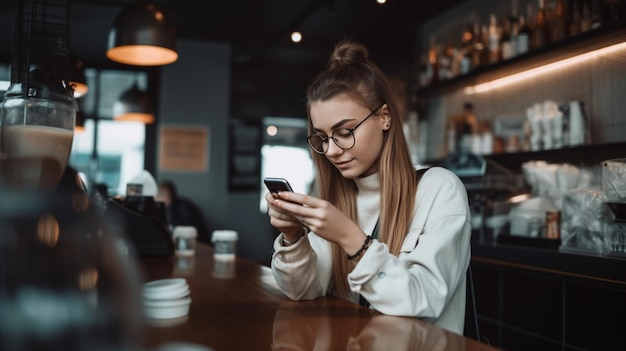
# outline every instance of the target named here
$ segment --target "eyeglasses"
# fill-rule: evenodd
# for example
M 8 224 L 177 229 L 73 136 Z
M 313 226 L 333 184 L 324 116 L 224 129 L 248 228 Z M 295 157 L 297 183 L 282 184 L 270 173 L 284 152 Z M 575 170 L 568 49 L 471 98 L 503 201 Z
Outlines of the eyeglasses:
M 384 103 L 371 111 L 359 124 L 352 128 L 341 128 L 334 130 L 330 137 L 320 134 L 312 134 L 307 137 L 307 142 L 313 151 L 319 154 L 324 154 L 328 151 L 329 145 L 329 139 L 332 139 L 335 144 L 343 150 L 347 150 L 353 148 L 355 144 L 355 138 L 354 131 L 370 117 L 376 113 L 384 104 Z

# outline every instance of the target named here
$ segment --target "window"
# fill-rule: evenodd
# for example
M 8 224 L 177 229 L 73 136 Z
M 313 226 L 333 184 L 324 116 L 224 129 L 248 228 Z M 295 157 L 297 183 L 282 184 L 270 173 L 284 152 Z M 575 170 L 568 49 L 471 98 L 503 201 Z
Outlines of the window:
M 263 145 L 261 149 L 261 184 L 264 177 L 281 177 L 287 179 L 295 192 L 310 194 L 314 183 L 315 173 L 312 159 L 306 142 L 307 130 L 307 119 L 294 118 L 264 117 L 263 122 Z M 263 214 L 267 212 L 267 204 L 264 197 L 267 192 L 267 187 L 261 185 L 260 210 Z
M 143 72 L 87 69 L 86 73 L 89 92 L 78 100 L 80 111 L 86 118 L 84 130 L 75 132 L 73 146 L 69 164 L 79 172 L 90 190 L 94 184 L 106 184 L 110 195 L 125 194 L 127 183 L 144 169 L 144 164 L 146 129 L 145 124 L 138 122 L 119 122 L 113 120 L 113 104 L 123 92 L 130 88 L 136 81 L 141 90 L 145 90 L 147 85 L 147 74 Z

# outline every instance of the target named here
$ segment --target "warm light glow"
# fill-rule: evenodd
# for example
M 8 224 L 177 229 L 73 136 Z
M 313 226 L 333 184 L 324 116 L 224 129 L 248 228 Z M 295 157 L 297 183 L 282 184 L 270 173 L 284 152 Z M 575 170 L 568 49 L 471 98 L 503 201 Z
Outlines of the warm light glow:
M 98 281 L 98 269 L 91 267 L 93 268 L 89 268 L 82 270 L 79 274 L 78 279 L 78 283 L 80 290 L 85 291 L 95 288 Z
M 169 64 L 174 62 L 178 59 L 178 55 L 176 51 L 163 47 L 143 45 L 127 45 L 112 48 L 108 50 L 106 54 L 108 58 L 114 61 L 125 64 L 143 66 L 156 66 Z
M 82 83 L 72 82 L 70 82 L 70 86 L 72 86 L 73 90 L 73 94 L 74 98 L 78 98 L 86 94 L 89 90 L 87 85 Z
M 385 4 L 386 2 L 386 0 L 377 0 L 375 1 L 379 4 Z
M 41 243 L 50 247 L 54 247 L 57 243 L 59 238 L 59 225 L 56 219 L 53 215 L 44 215 L 39 218 L 38 225 L 38 238 Z
M 519 194 L 521 195 L 517 195 L 510 198 L 508 200 L 509 203 L 519 203 L 532 197 L 531 196 L 530 194 Z
M 621 50 L 626 49 L 626 43 L 621 43 L 607 47 L 551 63 L 502 78 L 470 87 L 465 88 L 465 94 L 473 94 L 482 93 L 494 89 L 499 88 L 519 82 L 537 77 L 537 76 L 564 69 L 576 64 Z
M 74 133 L 81 133 L 85 132 L 85 128 L 84 126 L 80 126 L 76 125 L 74 128 Z
M 150 124 L 154 122 L 154 115 L 146 113 L 127 113 L 114 117 L 115 122 L 116 121 L 128 121 L 141 122 L 146 124 Z
M 292 31 L 291 38 L 292 42 L 297 43 L 299 43 L 302 39 L 302 34 L 298 31 L 294 31 L 293 33 Z
M 269 136 L 273 136 L 277 135 L 278 131 L 277 127 L 273 125 L 271 125 L 267 127 L 266 132 Z

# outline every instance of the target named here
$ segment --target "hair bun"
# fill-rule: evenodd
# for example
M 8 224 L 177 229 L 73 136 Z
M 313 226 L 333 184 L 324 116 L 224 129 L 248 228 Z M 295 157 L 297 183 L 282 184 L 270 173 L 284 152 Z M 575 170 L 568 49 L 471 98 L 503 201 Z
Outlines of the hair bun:
M 349 65 L 363 63 L 368 60 L 368 52 L 365 46 L 359 43 L 351 41 L 344 41 L 337 44 L 329 60 L 329 68 L 334 68 L 343 65 Z

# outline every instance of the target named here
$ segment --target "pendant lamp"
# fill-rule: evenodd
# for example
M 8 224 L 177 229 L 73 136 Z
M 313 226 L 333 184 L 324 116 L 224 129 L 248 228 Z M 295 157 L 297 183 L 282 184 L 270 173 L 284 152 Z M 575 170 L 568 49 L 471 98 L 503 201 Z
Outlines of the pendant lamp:
M 139 1 L 128 6 L 117 16 L 109 33 L 107 57 L 112 60 L 124 64 L 142 66 L 157 66 L 169 64 L 175 62 L 178 57 L 176 50 L 176 35 L 175 28 L 159 9 L 150 1 Z
M 146 92 L 140 90 L 136 82 L 135 82 L 131 88 L 124 92 L 114 104 L 113 108 L 114 120 L 119 121 L 135 121 L 142 122 L 146 124 L 150 124 L 154 122 L 154 110 L 149 97 Z

